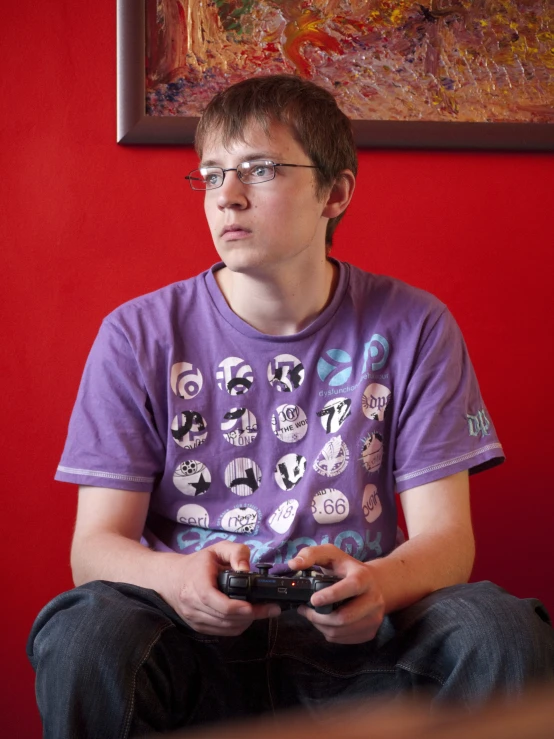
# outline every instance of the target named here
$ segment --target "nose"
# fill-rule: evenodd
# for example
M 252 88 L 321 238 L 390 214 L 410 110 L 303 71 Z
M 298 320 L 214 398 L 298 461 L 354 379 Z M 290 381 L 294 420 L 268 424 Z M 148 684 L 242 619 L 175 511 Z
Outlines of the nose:
M 217 191 L 217 204 L 220 209 L 232 208 L 239 209 L 244 209 L 248 203 L 246 185 L 240 180 L 235 170 L 226 171 L 224 181 L 220 188 Z

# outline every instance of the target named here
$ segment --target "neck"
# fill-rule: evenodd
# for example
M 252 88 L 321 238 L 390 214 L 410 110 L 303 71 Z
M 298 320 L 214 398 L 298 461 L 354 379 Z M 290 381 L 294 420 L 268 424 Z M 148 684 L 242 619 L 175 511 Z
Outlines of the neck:
M 297 269 L 298 264 L 293 271 L 285 269 L 275 269 L 268 273 L 255 273 L 233 272 L 226 267 L 216 272 L 215 277 L 221 291 L 231 309 L 243 320 L 262 333 L 275 336 L 296 334 L 313 322 L 330 301 L 334 293 L 338 279 L 338 269 L 323 255 L 319 261 L 310 260 L 304 269 Z

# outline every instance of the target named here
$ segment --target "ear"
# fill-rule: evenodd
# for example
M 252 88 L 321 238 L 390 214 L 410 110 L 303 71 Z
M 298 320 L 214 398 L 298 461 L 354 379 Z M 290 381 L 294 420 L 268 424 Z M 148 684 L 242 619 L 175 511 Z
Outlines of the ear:
M 345 211 L 351 200 L 355 189 L 355 178 L 351 170 L 345 169 L 337 177 L 326 199 L 322 216 L 329 218 L 335 218 Z

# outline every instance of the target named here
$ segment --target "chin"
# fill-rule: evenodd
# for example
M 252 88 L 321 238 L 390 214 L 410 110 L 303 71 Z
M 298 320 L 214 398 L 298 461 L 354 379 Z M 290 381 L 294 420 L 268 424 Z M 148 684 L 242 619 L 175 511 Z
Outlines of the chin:
M 230 271 L 238 273 L 243 273 L 256 272 L 272 265 L 272 261 L 266 258 L 258 252 L 248 249 L 237 247 L 232 248 L 218 249 L 218 253 L 221 260 Z
M 224 260 L 224 262 L 228 270 L 236 274 L 241 274 L 253 276 L 263 273 L 270 265 L 264 263 L 259 260 L 232 259 Z

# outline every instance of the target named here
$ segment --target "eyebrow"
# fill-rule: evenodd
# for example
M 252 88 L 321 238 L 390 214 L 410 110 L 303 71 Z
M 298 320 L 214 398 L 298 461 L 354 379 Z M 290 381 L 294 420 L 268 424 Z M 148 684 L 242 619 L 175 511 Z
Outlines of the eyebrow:
M 241 163 L 260 159 L 268 160 L 277 163 L 282 157 L 276 153 L 270 154 L 266 151 L 267 152 L 254 152 L 244 156 L 246 157 L 241 160 Z M 221 166 L 217 160 L 207 160 L 200 162 L 199 167 Z

